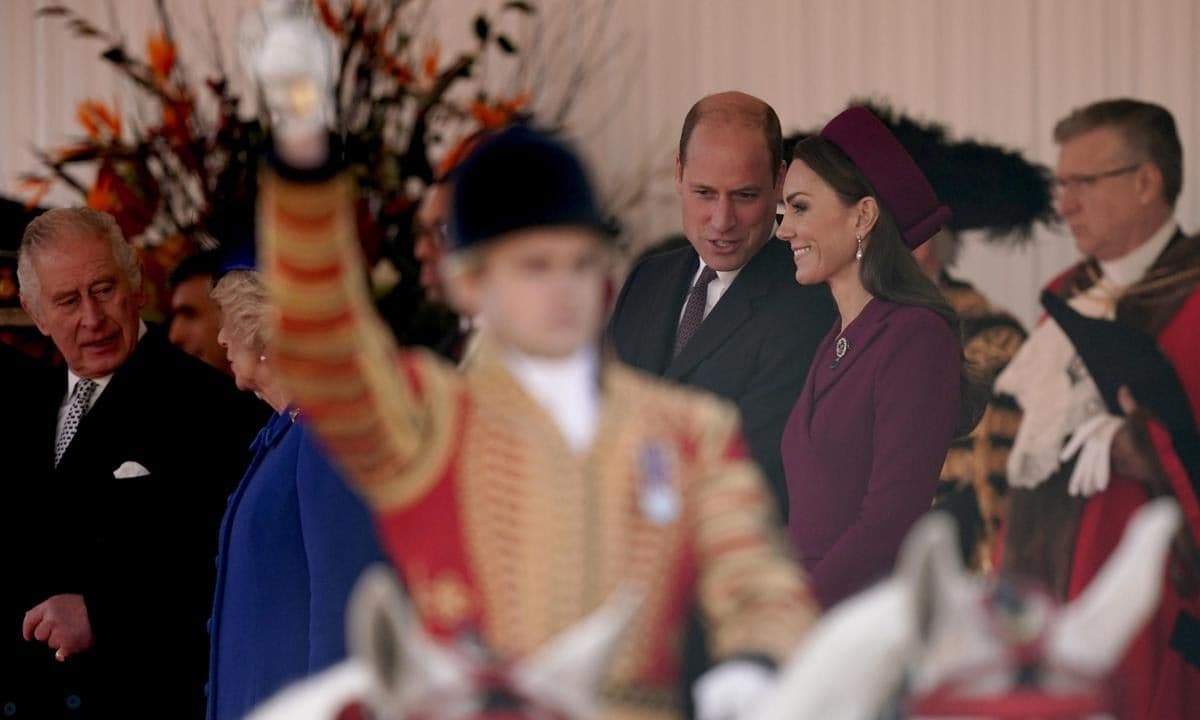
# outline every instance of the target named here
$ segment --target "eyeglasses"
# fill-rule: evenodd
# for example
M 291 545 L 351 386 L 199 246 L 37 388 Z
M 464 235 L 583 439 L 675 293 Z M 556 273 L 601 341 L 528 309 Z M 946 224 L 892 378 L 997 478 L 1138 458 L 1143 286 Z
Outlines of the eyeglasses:
M 1051 179 L 1051 186 L 1053 191 L 1058 194 L 1069 191 L 1073 192 L 1090 188 L 1102 179 L 1119 176 L 1133 172 L 1140 168 L 1143 163 L 1137 163 L 1107 171 L 1089 174 L 1074 174 L 1061 177 L 1055 177 Z

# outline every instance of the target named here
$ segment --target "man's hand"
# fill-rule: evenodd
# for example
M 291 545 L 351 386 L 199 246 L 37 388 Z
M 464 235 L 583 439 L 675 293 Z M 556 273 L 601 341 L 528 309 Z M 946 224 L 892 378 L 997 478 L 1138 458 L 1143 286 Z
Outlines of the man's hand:
M 23 635 L 26 640 L 46 643 L 48 647 L 56 651 L 55 656 L 58 661 L 64 661 L 70 656 L 87 650 L 93 646 L 94 638 L 83 596 L 76 594 L 61 594 L 52 596 L 26 613 L 23 624 Z

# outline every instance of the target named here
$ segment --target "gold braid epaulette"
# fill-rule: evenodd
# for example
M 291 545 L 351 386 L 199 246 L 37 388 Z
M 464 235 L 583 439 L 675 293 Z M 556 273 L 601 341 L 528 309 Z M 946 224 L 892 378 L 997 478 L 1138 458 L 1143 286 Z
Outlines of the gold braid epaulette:
M 373 309 L 356 232 L 355 183 L 345 174 L 320 183 L 294 183 L 269 173 L 262 178 L 259 207 L 263 260 L 277 313 L 272 351 L 276 368 L 290 394 L 349 481 L 378 508 L 407 504 L 425 492 L 438 478 L 446 463 L 461 394 L 456 373 L 429 355 L 413 352 L 399 354 L 390 334 Z

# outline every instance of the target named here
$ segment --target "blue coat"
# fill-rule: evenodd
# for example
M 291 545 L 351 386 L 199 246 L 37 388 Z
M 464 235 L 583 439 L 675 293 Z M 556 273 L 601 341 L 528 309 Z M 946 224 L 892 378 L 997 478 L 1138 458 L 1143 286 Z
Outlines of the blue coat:
M 252 448 L 255 456 L 236 490 L 230 496 L 220 531 L 215 595 L 210 623 L 210 657 L 207 717 L 214 720 L 238 719 L 290 682 L 320 670 L 346 657 L 343 611 L 353 586 L 364 567 L 383 560 L 368 511 L 325 459 L 306 432 L 285 413 L 274 416 L 260 432 Z

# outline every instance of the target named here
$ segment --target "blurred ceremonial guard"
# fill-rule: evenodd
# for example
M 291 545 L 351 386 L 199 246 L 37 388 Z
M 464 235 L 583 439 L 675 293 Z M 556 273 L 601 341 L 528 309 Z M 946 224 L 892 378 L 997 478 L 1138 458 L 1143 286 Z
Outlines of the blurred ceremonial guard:
M 259 200 L 265 263 L 278 306 L 277 366 L 309 422 L 375 513 L 382 544 L 397 566 L 424 629 L 450 648 L 503 669 L 603 606 L 620 588 L 633 587 L 644 598 L 598 689 L 606 718 L 677 717 L 677 642 L 693 591 L 706 611 L 719 664 L 708 677 L 710 717 L 728 717 L 756 700 L 772 679 L 768 667 L 790 654 L 815 612 L 797 566 L 783 552 L 770 495 L 743 445 L 735 408 L 712 397 L 663 385 L 600 354 L 598 347 L 608 289 L 608 251 L 604 224 L 583 167 L 566 145 L 542 132 L 517 126 L 484 141 L 454 173 L 450 231 L 457 289 L 481 311 L 480 347 L 462 372 L 423 350 L 396 351 L 369 304 L 354 227 L 355 185 L 327 159 L 324 129 L 295 104 L 290 89 L 306 78 L 294 50 L 305 45 L 281 25 L 268 40 L 260 73 L 276 111 L 276 173 L 266 176 Z M 515 700 L 481 688 L 482 704 Z

